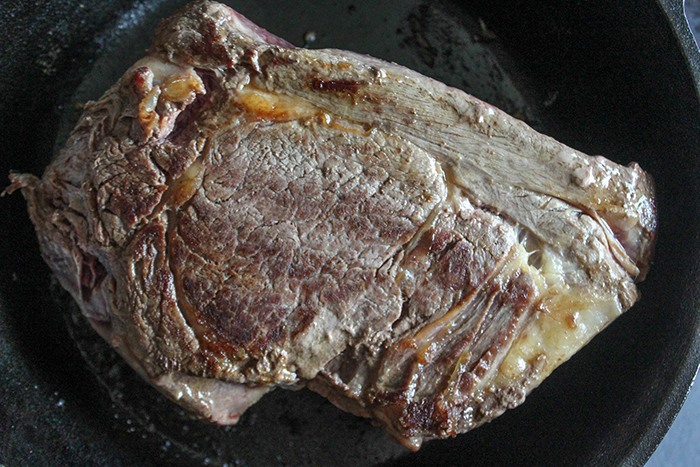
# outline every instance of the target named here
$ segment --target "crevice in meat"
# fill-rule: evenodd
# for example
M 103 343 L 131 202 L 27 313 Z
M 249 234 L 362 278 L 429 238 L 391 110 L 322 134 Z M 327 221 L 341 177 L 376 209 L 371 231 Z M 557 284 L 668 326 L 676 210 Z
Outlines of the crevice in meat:
M 539 270 L 543 265 L 543 252 L 544 244 L 536 235 L 524 228 L 517 228 L 518 232 L 517 237 L 519 242 L 523 247 L 528 256 L 527 264 Z
M 204 85 L 205 92 L 197 95 L 192 103 L 187 106 L 177 117 L 172 130 L 167 138 L 175 145 L 183 145 L 196 136 L 196 128 L 195 124 L 203 112 L 210 108 L 213 97 L 219 90 L 219 85 L 214 73 L 208 70 L 198 69 L 194 69 Z
M 102 282 L 107 275 L 106 269 L 96 256 L 87 253 L 83 253 L 82 258 L 82 263 L 80 271 L 80 291 L 82 300 L 88 302 L 91 298 L 93 290 L 101 285 Z

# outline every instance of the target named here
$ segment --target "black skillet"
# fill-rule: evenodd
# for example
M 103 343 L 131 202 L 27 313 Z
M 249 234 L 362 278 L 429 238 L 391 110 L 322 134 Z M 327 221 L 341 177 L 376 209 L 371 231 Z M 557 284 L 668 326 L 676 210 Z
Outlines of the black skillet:
M 575 0 L 428 2 L 415 1 L 341 2 L 238 0 L 229 3 L 254 21 L 300 46 L 345 48 L 397 61 L 489 100 L 571 146 L 621 162 L 637 161 L 656 178 L 660 219 L 657 251 L 651 273 L 641 286 L 643 300 L 550 377 L 520 408 L 473 432 L 454 439 L 427 443 L 420 452 L 409 455 L 366 421 L 347 415 L 310 392 L 274 392 L 249 411 L 236 428 L 224 429 L 191 420 L 135 377 L 90 331 L 56 286 L 42 260 L 20 195 L 0 199 L 0 465 L 56 465 L 290 465 L 501 465 L 643 465 L 667 430 L 683 402 L 700 360 L 698 297 L 700 254 L 700 100 L 700 56 L 689 32 L 679 0 L 620 0 L 609 2 Z M 61 0 L 47 2 L 19 1 L 0 4 L 1 175 L 12 169 L 40 174 L 76 116 L 76 105 L 101 93 L 145 48 L 158 17 L 169 14 L 180 1 L 97 1 Z

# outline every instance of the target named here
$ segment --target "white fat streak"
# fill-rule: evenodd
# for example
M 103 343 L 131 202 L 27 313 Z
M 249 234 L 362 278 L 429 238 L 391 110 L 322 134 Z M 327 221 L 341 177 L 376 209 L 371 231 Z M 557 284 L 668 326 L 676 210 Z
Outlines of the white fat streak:
M 143 67 L 150 69 L 153 74 L 153 86 L 159 85 L 167 81 L 174 76 L 196 75 L 192 67 L 182 67 L 153 56 L 146 56 L 135 63 L 130 69 L 125 76 L 130 76 L 129 73 L 138 68 Z
M 532 275 L 542 300 L 540 308 L 534 311 L 535 315 L 534 319 L 517 339 L 500 365 L 498 372 L 494 372 L 492 381 L 485 381 L 483 387 L 489 387 L 493 391 L 521 385 L 526 374 L 532 367 L 535 361 L 544 359 L 544 366 L 527 384 L 528 391 L 540 384 L 556 367 L 567 360 L 623 312 L 618 302 L 609 298 L 605 291 L 597 291 L 593 288 L 572 287 L 566 279 L 566 274 L 576 269 L 575 265 L 569 263 L 560 255 L 550 253 L 546 249 L 542 251 L 542 266 L 536 268 L 527 264 L 527 253 L 521 244 L 521 253 L 518 259 L 520 268 Z

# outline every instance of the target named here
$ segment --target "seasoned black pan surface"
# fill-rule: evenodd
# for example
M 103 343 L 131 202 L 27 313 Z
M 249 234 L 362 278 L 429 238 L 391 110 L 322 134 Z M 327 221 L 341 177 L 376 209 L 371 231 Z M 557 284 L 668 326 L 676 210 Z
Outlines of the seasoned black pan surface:
M 378 2 L 276 2 L 227 2 L 255 22 L 299 46 L 344 48 L 395 61 L 487 100 L 570 146 L 620 162 L 637 161 L 656 178 L 660 219 L 657 252 L 649 276 L 641 286 L 643 300 L 550 377 L 523 405 L 484 427 L 454 439 L 427 443 L 419 453 L 410 454 L 365 420 L 343 413 L 309 391 L 272 393 L 248 411 L 237 427 L 223 428 L 192 420 L 140 380 L 89 328 L 43 264 L 21 196 L 0 198 L 0 455 L 0 464 L 11 465 L 348 465 L 641 465 L 646 461 L 679 410 L 699 362 L 698 269 L 700 258 L 699 186 L 700 106 L 697 90 L 699 60 L 678 2 L 622 1 L 604 5 L 566 1 L 431 2 L 416 0 Z M 159 0 L 115 2 L 64 0 L 37 6 L 35 2 L 21 1 L 0 5 L 1 74 L 0 79 L 2 149 L 0 175 L 15 170 L 40 174 L 75 122 L 82 102 L 99 97 L 144 50 L 158 21 L 184 2 Z

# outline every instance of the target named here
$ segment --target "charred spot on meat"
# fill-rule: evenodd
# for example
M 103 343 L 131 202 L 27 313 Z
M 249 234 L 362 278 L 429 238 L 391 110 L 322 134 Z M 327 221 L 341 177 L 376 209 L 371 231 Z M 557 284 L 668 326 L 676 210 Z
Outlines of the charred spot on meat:
M 591 157 L 555 141 L 478 99 L 397 65 L 345 51 L 297 49 L 217 2 L 197 1 L 161 23 L 149 51 L 98 101 L 89 103 L 64 149 L 41 178 L 12 173 L 9 191 L 22 190 L 45 259 L 95 329 L 150 383 L 197 416 L 221 424 L 235 424 L 243 412 L 271 389 L 307 386 L 344 410 L 374 420 L 406 447 L 417 450 L 423 441 L 465 433 L 523 402 L 528 393 L 638 299 L 637 281 L 643 279 L 649 267 L 657 224 L 652 179 L 637 165 L 621 166 L 602 157 Z

